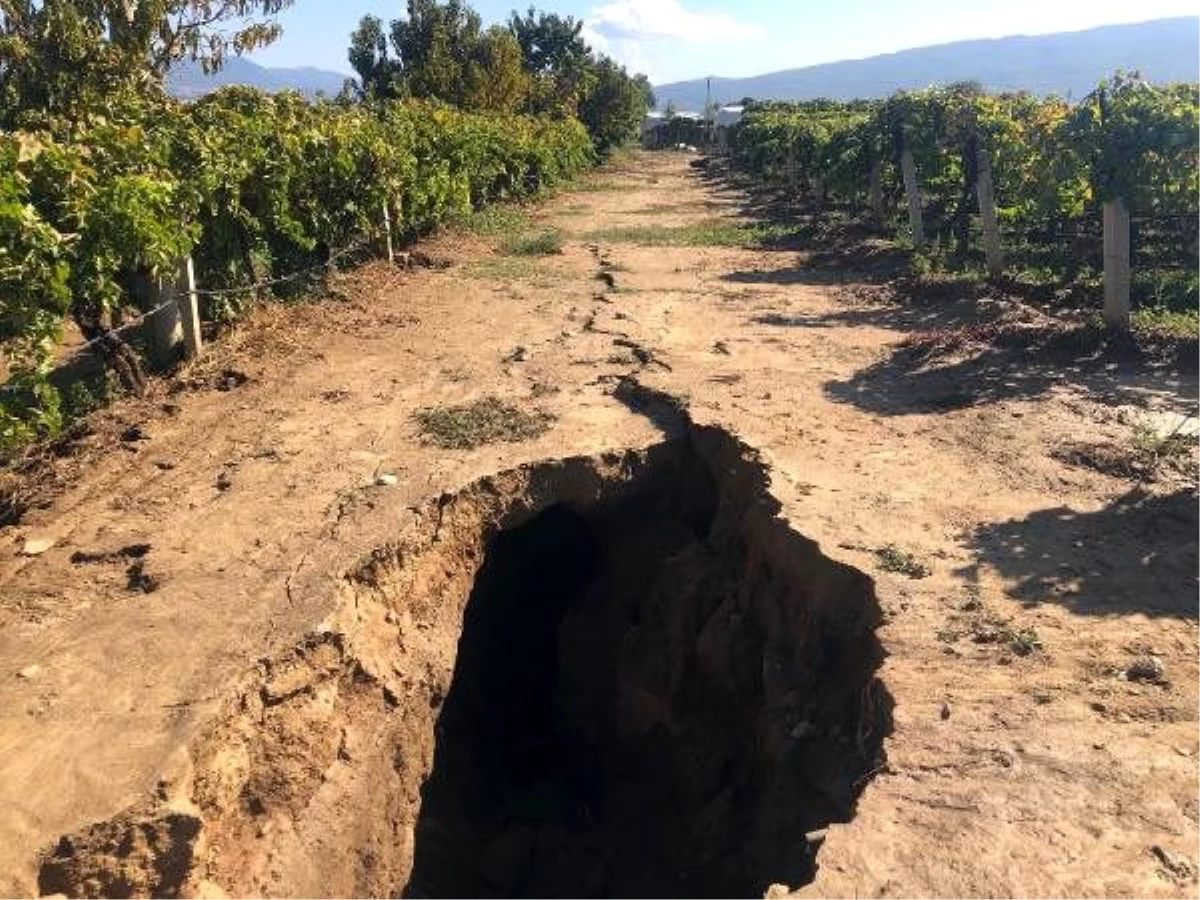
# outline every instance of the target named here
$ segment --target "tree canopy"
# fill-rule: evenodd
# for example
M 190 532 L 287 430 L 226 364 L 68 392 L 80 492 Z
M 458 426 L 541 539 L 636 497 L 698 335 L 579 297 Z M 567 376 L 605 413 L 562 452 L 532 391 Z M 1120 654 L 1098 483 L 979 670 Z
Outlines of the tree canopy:
M 598 149 L 605 150 L 633 135 L 654 98 L 646 78 L 632 77 L 615 61 L 596 55 L 582 37 L 582 21 L 530 8 L 523 14 L 513 11 L 506 25 L 484 28 L 480 16 L 463 0 L 406 0 L 407 16 L 385 25 L 379 17 L 365 16 L 351 36 L 348 58 L 358 77 L 361 96 L 374 99 L 411 98 L 438 100 L 471 110 L 517 111 L 579 118 L 587 125 Z
M 484 30 L 479 15 L 462 0 L 407 0 L 407 17 L 392 21 L 386 34 L 381 20 L 372 16 L 365 17 L 352 35 L 348 59 L 358 75 L 364 96 L 380 99 L 405 97 L 438 99 L 463 108 L 513 111 L 523 107 L 528 91 L 521 48 L 512 34 L 501 26 Z
M 37 0 L 0 0 L 0 115 L 9 120 L 28 110 L 68 116 L 91 106 L 93 102 L 124 87 L 160 87 L 169 68 L 183 59 L 199 61 L 208 72 L 219 69 L 230 52 L 240 54 L 271 44 L 282 32 L 276 17 L 295 0 Z
M 595 56 L 582 36 L 583 23 L 573 18 L 540 12 L 530 7 L 524 16 L 514 11 L 510 17 L 508 27 L 520 44 L 524 58 L 524 67 L 531 81 L 529 108 L 532 112 L 565 115 L 575 114 L 582 99 L 595 88 L 597 77 Z
M 645 75 L 639 75 L 631 78 L 622 67 L 609 58 L 602 58 L 595 67 L 596 83 L 579 105 L 579 117 L 592 135 L 600 152 L 607 152 L 635 134 L 654 100 L 652 87 Z

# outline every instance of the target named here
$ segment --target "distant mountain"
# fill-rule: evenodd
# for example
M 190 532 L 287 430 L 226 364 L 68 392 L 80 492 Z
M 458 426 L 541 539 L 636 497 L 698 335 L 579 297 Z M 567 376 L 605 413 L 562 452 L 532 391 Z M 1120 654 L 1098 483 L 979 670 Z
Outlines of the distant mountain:
M 712 78 L 713 100 L 726 103 L 749 97 L 760 99 L 844 99 L 883 97 L 901 89 L 916 89 L 974 79 L 993 91 L 1025 90 L 1038 94 L 1056 94 L 1077 99 L 1091 91 L 1099 81 L 1119 69 L 1137 70 L 1154 82 L 1197 81 L 1200 64 L 1200 17 L 1177 17 L 1136 24 L 1107 26 L 1081 31 L 1038 36 L 1020 36 L 949 43 L 861 59 L 812 66 L 746 78 Z M 680 110 L 703 110 L 706 99 L 705 79 L 655 86 L 659 109 L 672 102 Z
M 221 71 L 207 76 L 198 63 L 181 63 L 168 74 L 168 85 L 172 94 L 183 99 L 195 98 L 227 85 L 248 85 L 270 92 L 293 89 L 311 97 L 321 92 L 332 97 L 340 92 L 348 76 L 340 73 L 310 67 L 290 68 L 266 68 L 243 58 L 235 57 L 227 60 Z

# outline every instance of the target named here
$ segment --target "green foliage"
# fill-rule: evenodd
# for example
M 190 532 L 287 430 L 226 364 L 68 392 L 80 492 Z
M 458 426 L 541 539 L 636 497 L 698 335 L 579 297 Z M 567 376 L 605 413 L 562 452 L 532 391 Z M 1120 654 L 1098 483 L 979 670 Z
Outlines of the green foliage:
M 379 17 L 368 15 L 362 18 L 358 26 L 351 34 L 351 43 L 348 53 L 348 61 L 358 77 L 360 90 L 363 96 L 374 97 L 398 97 L 402 89 L 398 81 L 399 67 L 389 56 L 388 39 L 383 22 Z
M 569 16 L 563 17 L 550 13 L 541 13 L 531 6 L 524 16 L 514 11 L 510 16 L 509 27 L 521 46 L 527 70 L 533 73 L 558 74 L 584 64 L 588 61 L 591 51 L 582 37 L 583 22 Z
M 738 166 L 763 180 L 785 183 L 790 159 L 801 178 L 820 180 L 837 198 L 852 205 L 863 205 L 872 164 L 880 164 L 883 193 L 894 201 L 900 194 L 899 153 L 904 146 L 913 152 L 926 209 L 936 229 L 939 219 L 951 219 L 974 178 L 974 150 L 981 145 L 990 155 L 1002 222 L 1011 227 L 1031 229 L 1056 219 L 1060 226 L 1095 209 L 1097 202 L 1119 194 L 1139 213 L 1193 212 L 1198 189 L 1196 136 L 1200 107 L 1196 85 L 1153 86 L 1126 76 L 1117 76 L 1073 108 L 1058 98 L 1038 99 L 1025 94 L 987 95 L 971 84 L 895 94 L 886 101 L 751 103 L 731 139 Z
M 604 154 L 635 136 L 654 97 L 647 78 L 631 75 L 613 60 L 594 54 L 582 37 L 582 21 L 530 9 L 523 15 L 513 12 L 506 29 L 498 26 L 483 31 L 479 15 L 462 0 L 407 0 L 407 17 L 392 21 L 387 32 L 381 19 L 366 15 L 352 35 L 348 59 L 358 75 L 362 97 L 377 99 L 410 98 L 436 100 L 470 110 L 517 111 L 556 117 L 576 117 L 585 124 L 598 151 Z
M 99 0 L 46 0 L 36 3 L 29 0 L 1 0 L 0 5 L 0 127 L 24 122 L 26 114 L 60 116 L 70 119 L 89 112 L 116 91 L 133 89 L 142 93 L 160 87 L 168 68 L 182 59 L 198 60 L 208 71 L 219 69 L 229 53 L 244 53 L 272 43 L 282 31 L 275 17 L 295 0 Z
M 1200 338 L 1200 310 L 1195 309 L 1175 310 L 1160 306 L 1152 306 L 1134 311 L 1131 316 L 1131 329 L 1135 335 L 1190 340 Z
M 334 253 L 375 240 L 386 207 L 399 238 L 415 236 L 497 201 L 525 198 L 570 180 L 595 163 L 594 141 L 573 116 L 526 116 L 532 77 L 518 33 L 505 26 L 482 30 L 478 15 L 460 0 L 410 0 L 408 19 L 391 24 L 392 58 L 381 20 L 367 18 L 354 36 L 351 57 L 373 103 L 312 103 L 293 93 L 267 95 L 245 87 L 224 88 L 190 105 L 173 101 L 161 88 L 169 64 L 188 57 L 215 69 L 228 54 L 267 44 L 279 33 L 274 16 L 293 0 L 44 0 L 0 0 L 0 331 L 11 377 L 0 395 L 0 452 L 60 428 L 61 404 L 48 375 L 64 317 L 70 314 L 132 387 L 138 388 L 137 357 L 108 334 L 125 307 L 147 308 L 152 286 L 174 280 L 179 259 L 191 255 L 206 296 L 206 319 L 234 318 L 253 294 L 245 288 L 327 266 Z M 566 65 L 581 49 L 576 46 L 546 53 Z M 538 236 L 536 252 L 548 252 L 553 236 Z
M 62 318 L 70 304 L 69 240 L 36 211 L 31 202 L 31 187 L 27 164 L 43 152 L 43 144 L 31 135 L 0 135 L 0 324 L 8 339 L 4 345 L 11 375 L 9 382 L 0 389 L 0 453 L 6 453 L 42 435 L 55 432 L 62 423 L 57 396 L 46 380 L 54 346 L 60 336 Z
M 592 136 L 598 150 L 604 154 L 627 141 L 637 134 L 648 110 L 653 103 L 653 93 L 647 79 L 641 75 L 631 78 L 623 68 L 610 59 L 602 58 L 594 69 L 595 83 L 579 105 L 577 114 Z
M 751 103 L 729 139 L 735 165 L 756 180 L 788 189 L 821 207 L 832 207 L 873 220 L 902 240 L 908 231 L 899 161 L 903 150 L 913 153 L 928 243 L 912 266 L 918 276 L 943 268 L 982 272 L 983 266 L 975 188 L 981 157 L 990 163 L 1003 248 L 1016 274 L 1045 284 L 1069 282 L 1090 287 L 1101 264 L 1099 233 L 1100 202 L 1122 196 L 1134 216 L 1135 271 L 1133 297 L 1138 303 L 1181 309 L 1196 308 L 1197 197 L 1200 192 L 1197 139 L 1200 122 L 1200 89 L 1194 84 L 1155 86 L 1118 74 L 1074 107 L 1059 98 L 1014 94 L 988 95 L 973 83 L 897 94 L 883 101 Z
M 1197 129 L 1200 122 L 1200 87 L 1191 83 L 1156 88 L 1134 75 L 1121 73 L 1104 82 L 1075 109 L 1066 124 L 1067 138 L 1086 165 L 1096 197 L 1103 202 L 1119 197 L 1140 208 L 1174 200 L 1194 201 L 1200 184 L 1197 180 Z
M 555 14 L 541 13 L 531 7 L 524 16 L 513 11 L 509 21 L 509 28 L 521 46 L 525 69 L 531 80 L 529 107 L 533 112 L 560 115 L 574 115 L 580 102 L 595 86 L 594 60 L 591 50 L 581 36 L 583 23 L 571 17 L 561 17 Z
M 0 398 L 0 450 L 5 451 L 60 427 L 57 394 L 46 378 L 65 315 L 84 312 L 96 322 L 142 300 L 137 285 L 173 278 L 179 258 L 191 254 L 204 289 L 236 288 L 319 266 L 335 251 L 377 236 L 385 202 L 399 236 L 415 236 L 499 200 L 522 199 L 569 180 L 592 165 L 595 151 L 579 121 L 463 111 L 437 104 L 411 101 L 368 107 L 309 102 L 294 94 L 271 95 L 232 86 L 192 104 L 123 99 L 63 130 L 0 133 L 0 324 L 13 377 Z M 251 293 L 206 298 L 205 318 L 220 320 L 237 316 Z
M 358 75 L 364 96 L 380 99 L 411 98 L 439 100 L 465 109 L 515 112 L 524 108 L 531 86 L 521 45 L 511 31 L 498 25 L 483 31 L 479 15 L 462 0 L 407 0 L 407 17 L 390 23 L 390 50 L 381 19 L 366 15 L 351 37 L 349 60 Z
M 401 235 L 417 236 L 448 220 L 461 220 L 495 201 L 520 199 L 571 178 L 594 161 L 586 134 L 578 122 L 464 112 L 442 105 L 413 101 L 388 103 L 375 109 L 309 103 L 292 94 L 270 96 L 242 88 L 228 88 L 192 105 L 187 111 L 194 125 L 179 148 L 179 166 L 199 188 L 202 231 L 194 254 L 202 284 L 223 288 L 283 275 L 321 260 L 328 251 L 346 246 L 377 230 L 384 202 L 390 207 L 393 226 Z M 208 312 L 215 317 L 237 315 L 237 307 L 226 304 Z

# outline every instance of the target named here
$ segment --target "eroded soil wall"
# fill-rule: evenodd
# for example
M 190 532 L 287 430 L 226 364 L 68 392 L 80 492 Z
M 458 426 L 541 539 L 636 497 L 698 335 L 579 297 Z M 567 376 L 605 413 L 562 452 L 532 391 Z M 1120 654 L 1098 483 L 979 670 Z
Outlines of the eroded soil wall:
M 804 835 L 853 815 L 854 800 L 878 763 L 890 720 L 890 700 L 874 677 L 882 655 L 873 631 L 880 615 L 869 578 L 830 559 L 778 517 L 764 467 L 753 452 L 720 430 L 691 428 L 682 437 L 641 451 L 547 462 L 491 476 L 428 504 L 395 543 L 375 549 L 346 579 L 337 612 L 289 655 L 263 663 L 192 754 L 185 771 L 128 815 L 63 839 L 42 866 L 42 891 L 77 895 L 156 894 L 633 896 L 754 895 L 778 881 L 796 887 L 815 873 L 816 848 Z

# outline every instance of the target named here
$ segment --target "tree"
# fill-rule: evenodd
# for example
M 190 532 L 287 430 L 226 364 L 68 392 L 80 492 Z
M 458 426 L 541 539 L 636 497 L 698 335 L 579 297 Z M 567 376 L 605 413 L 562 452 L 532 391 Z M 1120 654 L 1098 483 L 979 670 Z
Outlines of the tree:
M 351 35 L 351 44 L 348 54 L 349 62 L 358 76 L 361 96 L 384 98 L 395 96 L 399 91 L 398 77 L 400 65 L 389 57 L 388 40 L 382 20 L 377 17 L 368 15 L 361 20 L 359 26 Z
M 593 88 L 580 104 L 578 114 L 592 136 L 598 151 L 605 153 L 635 136 L 639 131 L 654 96 L 647 77 L 640 75 L 631 78 L 624 68 L 605 56 L 595 66 L 596 81 Z
M 466 68 L 467 93 L 466 105 L 472 108 L 508 112 L 515 112 L 523 108 L 530 91 L 530 80 L 524 68 L 522 48 L 513 33 L 500 26 L 493 26 L 484 33 L 477 43 Z
M 539 12 L 531 6 L 523 17 L 515 11 L 510 15 L 509 28 L 519 41 L 524 57 L 526 70 L 534 74 L 555 74 L 588 61 L 591 55 L 591 49 L 581 36 L 583 22 L 572 17 L 561 17 L 555 14 Z
M 613 60 L 597 57 L 582 37 L 583 22 L 530 8 L 524 15 L 513 12 L 506 27 L 483 28 L 480 16 L 463 0 L 407 0 L 407 18 L 391 21 L 386 37 L 382 20 L 365 16 L 351 37 L 349 60 L 359 76 L 361 96 L 383 98 L 407 97 L 436 99 L 462 108 L 579 118 L 589 130 L 596 148 L 603 152 L 635 135 L 648 108 L 654 104 L 653 92 L 645 76 L 632 77 Z
M 521 46 L 525 70 L 531 77 L 530 112 L 563 115 L 573 115 L 580 100 L 594 84 L 594 60 L 591 49 L 581 36 L 583 21 L 537 11 L 531 6 L 524 16 L 513 11 L 509 21 L 509 29 Z
M 391 38 L 405 92 L 415 97 L 435 98 L 466 108 L 468 104 L 467 65 L 476 52 L 481 30 L 481 19 L 475 11 L 461 0 L 449 0 L 444 5 L 434 0 L 408 0 L 408 18 L 391 22 Z
M 507 29 L 496 26 L 484 31 L 479 15 L 462 0 L 407 0 L 407 18 L 390 22 L 390 50 L 381 19 L 366 16 L 352 35 L 349 59 L 360 79 L 363 96 L 386 98 L 409 97 L 437 99 L 463 108 L 511 111 L 523 105 L 529 92 L 521 46 Z
M 31 110 L 74 117 L 90 107 L 91 102 L 123 86 L 161 87 L 169 67 L 186 58 L 200 62 L 207 72 L 219 69 L 230 52 L 241 54 L 272 43 L 282 31 L 275 17 L 295 0 L 27 0 L 0 0 L 0 113 L 8 122 L 21 113 Z

